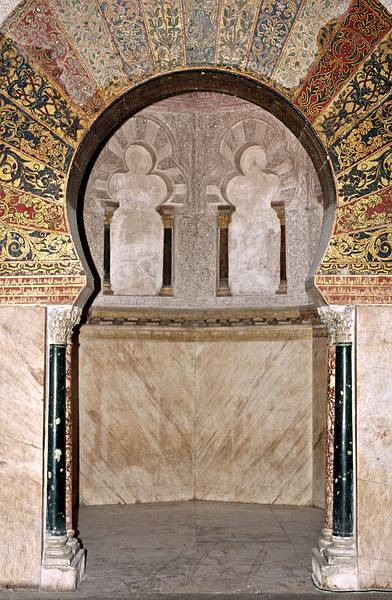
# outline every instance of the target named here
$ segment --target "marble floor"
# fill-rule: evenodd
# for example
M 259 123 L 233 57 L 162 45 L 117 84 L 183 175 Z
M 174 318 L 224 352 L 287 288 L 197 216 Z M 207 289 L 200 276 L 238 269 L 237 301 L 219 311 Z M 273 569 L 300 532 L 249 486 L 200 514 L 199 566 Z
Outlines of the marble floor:
M 76 600 L 121 600 L 129 598 L 192 600 L 199 598 L 206 600 L 218 594 L 220 600 L 239 598 L 243 600 L 257 595 L 263 600 L 317 600 L 321 598 L 347 600 L 358 597 L 363 600 L 367 597 L 392 600 L 392 594 L 349 594 L 341 595 L 324 593 L 315 589 L 310 578 L 310 561 L 311 547 L 321 531 L 323 512 L 317 508 L 207 502 L 194 502 L 83 507 L 79 514 L 79 525 L 87 552 L 87 573 L 76 593 L 48 594 L 17 591 L 0 591 L 0 600 L 60 600 L 67 597 Z

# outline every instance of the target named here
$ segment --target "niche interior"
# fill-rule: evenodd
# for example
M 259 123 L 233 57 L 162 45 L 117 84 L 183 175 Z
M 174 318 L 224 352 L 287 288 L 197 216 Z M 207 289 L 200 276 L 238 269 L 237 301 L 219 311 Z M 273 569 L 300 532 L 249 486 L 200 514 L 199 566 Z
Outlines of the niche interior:
M 81 327 L 79 340 L 80 502 L 87 505 L 200 499 L 207 500 L 323 506 L 327 369 L 327 334 L 305 289 L 305 281 L 320 235 L 323 213 L 322 192 L 310 158 L 290 130 L 267 111 L 241 99 L 211 92 L 193 92 L 158 101 L 126 121 L 109 140 L 95 162 L 87 187 L 84 208 L 84 223 L 91 254 L 101 279 L 101 290 L 91 306 L 87 323 Z

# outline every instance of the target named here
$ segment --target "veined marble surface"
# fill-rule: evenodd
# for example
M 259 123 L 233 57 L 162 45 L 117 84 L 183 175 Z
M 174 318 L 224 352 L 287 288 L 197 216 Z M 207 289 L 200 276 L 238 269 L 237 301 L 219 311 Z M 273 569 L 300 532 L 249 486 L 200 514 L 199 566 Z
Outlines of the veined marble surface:
M 82 504 L 106 504 L 182 500 L 190 499 L 193 495 L 192 441 L 193 435 L 193 348 L 191 344 L 176 342 L 133 340 L 115 340 L 85 339 L 81 336 L 79 359 L 80 479 L 80 499 Z
M 199 499 L 288 504 L 312 504 L 313 471 L 323 475 L 317 489 L 323 490 L 324 474 L 320 466 L 315 468 L 312 457 L 314 386 L 312 371 L 313 343 L 311 326 L 297 327 L 297 339 L 288 340 L 222 339 L 205 341 L 173 339 L 143 339 L 131 328 L 112 325 L 112 338 L 107 336 L 108 327 L 90 325 L 81 329 L 80 340 L 80 494 L 82 504 L 98 504 L 150 502 L 169 500 Z
M 0 373 L 0 477 L 1 555 L 7 559 L 0 562 L 0 586 L 34 587 L 39 585 L 40 578 L 42 530 L 43 423 L 44 415 L 44 403 L 45 309 L 26 307 L 0 307 L 0 347 L 2 367 Z
M 294 341 L 209 343 L 198 343 L 196 350 L 196 445 L 196 497 L 200 499 L 285 504 L 311 504 L 312 495 L 312 340 L 299 340 Z
M 392 393 L 391 370 L 392 324 L 392 307 L 384 306 L 357 307 L 357 477 L 358 556 L 360 584 L 363 589 L 390 589 L 392 585 L 392 524 L 390 512 L 392 501 Z
M 326 338 L 316 337 L 313 340 L 313 367 L 312 371 L 313 381 L 313 489 L 312 496 L 314 505 L 321 508 L 325 508 L 325 484 L 326 452 L 326 429 L 327 407 L 328 378 L 327 374 L 328 362 L 328 355 L 327 342 Z

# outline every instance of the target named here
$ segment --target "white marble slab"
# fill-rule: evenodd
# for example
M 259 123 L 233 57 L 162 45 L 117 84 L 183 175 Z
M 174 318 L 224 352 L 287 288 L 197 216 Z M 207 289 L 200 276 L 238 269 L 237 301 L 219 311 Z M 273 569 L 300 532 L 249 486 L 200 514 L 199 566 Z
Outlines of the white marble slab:
M 38 587 L 40 580 L 42 529 L 43 441 L 44 391 L 45 308 L 0 307 L 0 349 L 1 359 L 0 384 L 0 478 L 1 554 L 4 558 L 0 563 L 0 586 L 5 585 L 12 587 Z
M 392 502 L 392 395 L 391 368 L 392 330 L 392 307 L 363 306 L 357 308 L 357 478 L 358 559 L 360 584 L 363 589 L 392 589 L 392 523 L 390 513 Z

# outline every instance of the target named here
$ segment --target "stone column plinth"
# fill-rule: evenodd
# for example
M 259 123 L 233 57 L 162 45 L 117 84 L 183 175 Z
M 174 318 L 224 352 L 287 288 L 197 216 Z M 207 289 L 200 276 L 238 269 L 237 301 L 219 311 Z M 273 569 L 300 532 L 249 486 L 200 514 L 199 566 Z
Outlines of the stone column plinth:
M 47 309 L 48 362 L 47 425 L 46 463 L 46 527 L 41 574 L 41 589 L 47 591 L 73 591 L 84 572 L 85 554 L 74 534 L 73 530 L 70 526 L 72 522 L 66 514 L 67 482 L 66 478 L 67 464 L 67 445 L 66 441 L 67 421 L 67 368 L 67 347 L 71 342 L 72 330 L 80 319 L 80 309 L 68 306 L 55 306 Z
M 356 549 L 353 518 L 354 512 L 353 464 L 354 454 L 352 374 L 352 353 L 354 308 L 342 306 L 331 306 L 319 309 L 321 319 L 326 324 L 334 350 L 334 361 L 331 357 L 329 362 L 335 363 L 335 375 L 334 379 L 335 393 L 333 411 L 328 407 L 327 423 L 332 411 L 333 417 L 333 427 L 327 433 L 327 447 L 326 516 L 325 526 L 320 537 L 318 547 L 313 549 L 313 579 L 318 588 L 329 590 L 354 590 L 359 588 Z M 329 477 L 333 471 L 333 482 Z

